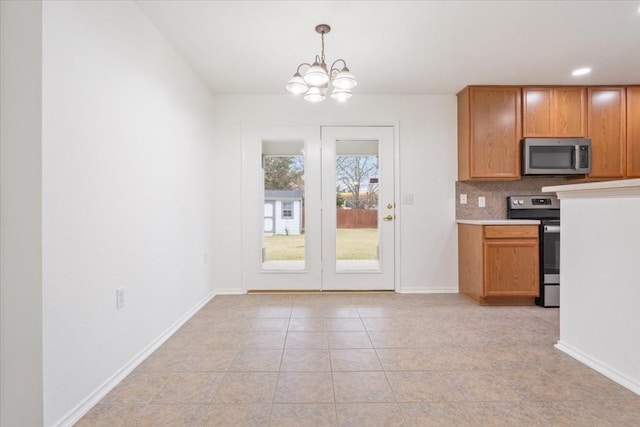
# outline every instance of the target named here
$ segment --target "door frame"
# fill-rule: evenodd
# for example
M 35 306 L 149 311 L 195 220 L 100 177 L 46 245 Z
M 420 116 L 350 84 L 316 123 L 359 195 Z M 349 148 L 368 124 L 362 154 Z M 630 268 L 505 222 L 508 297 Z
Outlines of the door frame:
M 293 134 L 308 135 L 316 131 L 319 139 L 321 127 L 365 127 L 386 126 L 393 127 L 394 198 L 395 208 L 394 235 L 394 292 L 402 293 L 401 272 L 402 261 L 401 246 L 401 233 L 402 215 L 400 167 L 400 125 L 399 121 L 363 122 L 324 122 L 271 124 L 257 123 L 243 123 L 242 128 L 242 162 L 241 169 L 242 177 L 241 188 L 242 193 L 241 236 L 241 293 L 245 294 L 250 290 L 247 285 L 248 281 L 251 277 L 250 271 L 252 255 L 249 251 L 248 239 L 252 238 L 250 231 L 254 224 L 254 218 L 248 214 L 248 200 L 250 196 L 247 192 L 249 176 L 248 170 L 256 165 L 250 164 L 248 144 L 257 137 L 263 140 L 284 138 Z M 298 272 L 288 272 L 282 274 L 301 274 Z M 261 229 L 263 230 L 263 221 L 260 217 Z M 265 274 L 275 274 L 270 272 Z

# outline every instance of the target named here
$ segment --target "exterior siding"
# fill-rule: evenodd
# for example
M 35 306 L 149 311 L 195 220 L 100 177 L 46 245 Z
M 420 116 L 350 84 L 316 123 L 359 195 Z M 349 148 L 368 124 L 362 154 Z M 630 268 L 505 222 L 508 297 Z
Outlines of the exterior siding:
M 301 234 L 300 224 L 301 214 L 301 205 L 300 201 L 292 201 L 293 205 L 293 218 L 282 218 L 282 206 L 283 202 L 277 199 L 275 206 L 275 234 L 287 234 L 287 230 L 289 235 L 297 235 Z

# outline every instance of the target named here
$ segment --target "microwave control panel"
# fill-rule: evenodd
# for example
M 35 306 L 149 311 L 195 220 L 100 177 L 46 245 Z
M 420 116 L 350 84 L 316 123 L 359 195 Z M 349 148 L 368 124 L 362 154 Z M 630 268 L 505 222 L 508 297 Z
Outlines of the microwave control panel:
M 589 168 L 589 147 L 587 146 L 581 145 L 579 148 L 579 163 L 578 168 L 580 169 Z

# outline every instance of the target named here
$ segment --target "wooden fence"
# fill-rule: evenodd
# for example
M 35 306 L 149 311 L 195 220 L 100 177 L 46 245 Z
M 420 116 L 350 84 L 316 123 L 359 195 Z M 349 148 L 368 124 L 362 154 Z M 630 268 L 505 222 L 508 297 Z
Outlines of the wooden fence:
M 337 209 L 337 228 L 377 228 L 377 224 L 378 210 L 361 209 Z

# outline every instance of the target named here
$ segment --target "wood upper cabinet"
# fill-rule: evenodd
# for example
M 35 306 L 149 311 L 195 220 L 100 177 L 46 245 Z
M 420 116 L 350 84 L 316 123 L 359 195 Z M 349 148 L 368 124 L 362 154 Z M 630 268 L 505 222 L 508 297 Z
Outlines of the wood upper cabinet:
M 523 92 L 523 137 L 585 137 L 587 133 L 587 92 L 585 87 L 524 87 Z
M 482 225 L 458 224 L 459 271 L 459 291 L 480 304 L 533 304 L 533 297 L 539 296 L 539 248 L 538 225 Z
M 627 123 L 627 176 L 636 178 L 640 176 L 640 86 L 633 86 L 626 89 L 627 103 L 626 119 Z
M 470 86 L 463 89 L 458 95 L 458 180 L 516 179 L 520 177 L 521 102 L 521 91 L 520 87 L 498 86 Z
M 587 176 L 591 178 L 624 178 L 626 174 L 627 162 L 627 156 L 626 137 L 627 133 L 626 118 L 626 89 L 622 87 L 589 87 L 588 92 L 588 136 L 592 141 L 592 173 Z

